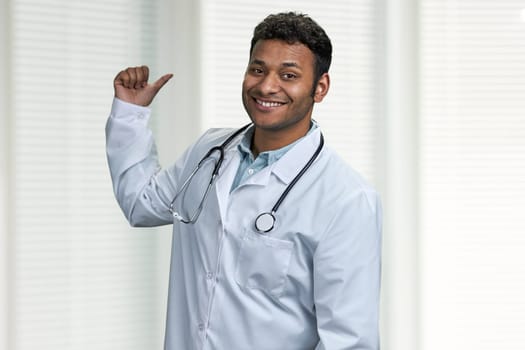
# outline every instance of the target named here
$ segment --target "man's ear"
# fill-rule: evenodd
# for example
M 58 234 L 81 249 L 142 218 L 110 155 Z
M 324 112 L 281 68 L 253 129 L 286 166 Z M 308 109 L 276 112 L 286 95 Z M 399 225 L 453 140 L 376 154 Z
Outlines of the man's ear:
M 313 99 L 314 99 L 314 102 L 318 103 L 322 101 L 328 92 L 330 84 L 330 78 L 328 73 L 324 73 L 320 78 L 315 88 Z

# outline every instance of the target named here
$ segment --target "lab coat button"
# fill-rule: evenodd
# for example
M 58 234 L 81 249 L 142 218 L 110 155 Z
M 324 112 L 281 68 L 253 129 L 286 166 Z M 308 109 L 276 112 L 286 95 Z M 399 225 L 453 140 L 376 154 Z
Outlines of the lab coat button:
M 202 323 L 201 322 L 198 326 L 199 331 L 204 331 L 205 327 L 206 326 Z
M 206 277 L 209 281 L 210 280 L 213 279 L 214 275 L 215 274 L 211 272 L 207 272 Z
M 248 168 L 248 174 L 251 175 L 254 173 L 254 170 L 250 168 L 249 170 Z

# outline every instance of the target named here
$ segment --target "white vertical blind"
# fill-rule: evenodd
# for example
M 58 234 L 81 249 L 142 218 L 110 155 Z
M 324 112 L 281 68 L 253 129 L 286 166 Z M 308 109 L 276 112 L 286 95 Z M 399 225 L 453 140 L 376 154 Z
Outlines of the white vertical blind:
M 418 344 L 419 331 L 418 256 L 418 165 L 418 77 L 418 0 L 383 0 L 385 42 L 384 63 L 384 133 L 384 143 L 382 168 L 384 169 L 382 182 L 384 215 L 383 232 L 383 278 L 382 299 L 382 340 L 385 348 L 391 350 L 421 350 Z
M 13 282 L 13 301 L 14 319 L 13 350 L 34 349 L 161 349 L 162 339 L 158 337 L 158 330 L 163 328 L 163 318 L 159 319 L 156 285 L 155 231 L 130 230 L 113 197 L 104 151 L 104 127 L 111 103 L 113 77 L 123 67 L 134 64 L 154 64 L 155 55 L 156 1 L 134 0 L 97 0 L 87 1 L 49 0 L 13 0 L 11 7 L 12 28 L 11 67 L 13 80 L 12 153 L 14 168 Z
M 324 28 L 331 39 L 334 47 L 332 66 L 330 70 L 331 78 L 331 89 L 326 99 L 315 107 L 314 118 L 321 124 L 328 143 L 333 147 L 371 182 L 376 183 L 377 162 L 378 108 L 378 48 L 380 41 L 378 37 L 376 2 L 367 0 L 344 1 L 280 0 L 272 0 L 261 3 L 248 2 L 239 0 L 220 0 L 216 1 L 202 0 L 202 76 L 203 102 L 202 106 L 205 128 L 212 126 L 241 126 L 249 120 L 242 106 L 241 87 L 244 73 L 249 57 L 250 42 L 254 27 L 269 14 L 286 11 L 295 11 L 308 14 Z
M 499 349 L 516 350 L 525 348 L 525 304 L 522 299 L 525 294 L 525 154 L 525 23 L 522 16 L 525 5 L 524 0 L 463 0 L 459 1 L 423 0 L 421 10 L 421 154 L 422 249 L 421 254 L 423 350 Z
M 9 350 L 9 338 L 8 340 L 10 322 L 9 301 L 10 256 L 9 217 L 8 187 L 9 181 L 9 154 L 8 150 L 10 137 L 9 132 L 9 122 L 8 118 L 10 105 L 8 95 L 9 87 L 10 71 L 7 66 L 9 41 L 8 30 L 9 32 L 9 16 L 8 5 L 6 1 L 0 0 L 0 76 L 4 77 L 0 81 L 0 350 Z

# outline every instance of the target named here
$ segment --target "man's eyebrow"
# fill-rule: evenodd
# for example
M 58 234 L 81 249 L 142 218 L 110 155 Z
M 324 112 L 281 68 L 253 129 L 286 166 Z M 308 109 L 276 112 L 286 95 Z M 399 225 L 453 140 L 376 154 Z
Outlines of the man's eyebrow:
M 280 65 L 283 67 L 288 68 L 301 68 L 301 66 L 297 63 L 293 61 L 289 61 L 291 62 L 284 62 Z M 262 60 L 258 59 L 254 59 L 249 63 L 252 64 L 258 65 L 262 66 L 264 66 L 267 64 Z
M 251 64 L 261 65 L 265 65 L 265 62 L 261 60 L 257 59 L 253 59 L 250 63 Z
M 291 61 L 293 62 L 283 62 L 282 65 L 284 67 L 290 67 L 301 68 L 300 65 L 295 62 Z

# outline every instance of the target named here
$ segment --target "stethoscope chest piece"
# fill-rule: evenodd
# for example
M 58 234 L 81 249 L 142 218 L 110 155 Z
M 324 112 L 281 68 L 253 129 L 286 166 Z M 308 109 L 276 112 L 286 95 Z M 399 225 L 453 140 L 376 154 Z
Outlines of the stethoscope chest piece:
M 270 231 L 274 228 L 275 218 L 273 214 L 274 213 L 266 212 L 261 214 L 256 218 L 255 222 L 255 226 L 256 230 L 260 233 L 266 233 Z

